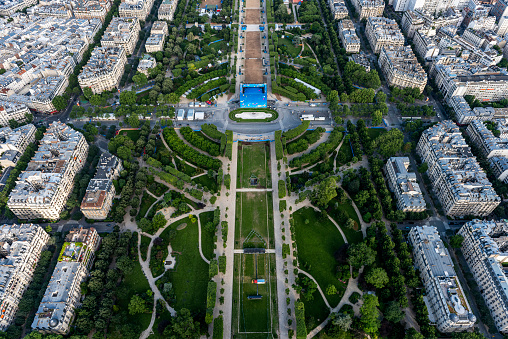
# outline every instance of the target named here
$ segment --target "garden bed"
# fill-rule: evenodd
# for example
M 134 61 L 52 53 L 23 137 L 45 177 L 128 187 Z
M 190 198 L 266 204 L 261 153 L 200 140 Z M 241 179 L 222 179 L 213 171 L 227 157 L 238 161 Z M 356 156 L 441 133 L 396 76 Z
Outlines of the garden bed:
M 229 118 L 234 121 L 239 122 L 243 122 L 247 123 L 254 122 L 268 122 L 276 120 L 278 117 L 278 112 L 274 110 L 266 108 L 241 108 L 243 109 L 238 109 L 234 110 L 229 113 Z M 258 119 L 254 118 L 240 118 L 236 117 L 237 114 L 241 114 L 244 113 L 264 113 L 271 114 L 271 116 L 270 117 Z

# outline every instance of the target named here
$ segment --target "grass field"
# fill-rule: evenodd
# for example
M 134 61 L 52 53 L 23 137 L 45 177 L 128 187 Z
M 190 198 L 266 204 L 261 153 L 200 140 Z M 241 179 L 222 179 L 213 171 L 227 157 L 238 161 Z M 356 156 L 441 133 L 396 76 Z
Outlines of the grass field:
M 376 139 L 378 136 L 386 132 L 387 131 L 383 128 L 368 128 L 367 130 L 369 135 L 372 140 Z
M 270 151 L 268 143 L 261 142 L 259 143 L 240 143 L 238 152 L 239 156 L 238 163 L 238 180 L 237 184 L 238 188 L 248 188 L 255 187 L 262 188 L 271 187 L 271 182 L 269 173 L 270 163 Z M 251 186 L 251 176 L 257 178 L 258 182 L 257 186 Z
M 214 249 L 214 234 L 205 230 L 204 228 L 207 223 L 213 221 L 214 212 L 212 211 L 210 212 L 204 212 L 199 215 L 202 230 L 201 231 L 202 252 L 207 259 L 210 260 L 214 257 L 213 253 Z
M 235 257 L 235 272 L 233 298 L 234 302 L 233 311 L 233 321 L 232 325 L 235 338 L 273 338 L 278 326 L 277 297 L 276 293 L 275 258 L 274 254 L 237 254 Z M 248 296 L 260 294 L 263 298 L 259 300 L 249 300 Z M 253 284 L 252 279 L 265 279 L 266 284 Z M 256 273 L 256 264 L 257 266 L 257 276 Z
M 253 244 L 257 247 L 274 248 L 273 211 L 272 192 L 239 192 L 236 198 L 236 215 L 235 238 L 235 248 L 243 248 L 245 240 L 251 234 L 248 242 Z M 254 230 L 257 234 L 250 233 Z M 261 236 L 263 240 L 259 239 Z
M 147 237 L 148 236 L 141 235 L 140 252 L 141 256 L 143 260 L 146 260 L 147 253 L 149 245 L 151 241 L 151 238 Z
M 285 46 L 286 50 L 291 57 L 294 58 L 299 54 L 301 50 L 301 46 L 296 46 L 292 43 L 291 39 L 281 38 L 279 36 L 278 42 L 278 46 Z
M 305 320 L 308 332 L 312 331 L 316 327 L 326 319 L 330 313 L 330 312 L 318 290 L 313 294 L 314 300 L 308 301 L 303 298 L 301 298 L 305 306 Z M 301 273 L 300 276 L 304 276 Z
M 198 246 L 198 227 L 197 223 L 191 223 L 189 218 L 185 218 L 171 225 L 167 229 L 176 229 L 178 225 L 187 224 L 185 228 L 181 230 L 177 230 L 176 236 L 171 242 L 173 252 L 176 252 L 177 264 L 175 270 L 171 272 L 170 277 L 176 296 L 176 300 L 175 305 L 171 305 L 178 311 L 182 308 L 187 308 L 193 313 L 204 312 L 206 308 L 206 292 L 209 279 L 208 274 L 208 264 L 204 262 L 199 253 Z M 160 237 L 167 240 L 166 230 Z
M 317 212 L 311 208 L 302 208 L 293 214 L 300 268 L 306 271 L 314 277 L 323 291 L 330 285 L 335 285 L 339 293 L 335 295 L 326 295 L 329 303 L 333 308 L 339 303 L 346 286 L 337 280 L 336 275 L 336 269 L 337 263 L 333 255 L 345 244 L 342 236 L 333 223 L 329 219 L 322 220 Z M 307 224 L 304 222 L 308 220 Z
M 144 217 L 148 211 L 150 207 L 156 200 L 155 198 L 154 198 L 146 192 L 143 192 L 143 193 L 138 213 L 136 219 L 139 220 Z
M 192 181 L 197 184 L 201 184 L 203 186 L 208 188 L 210 192 L 215 193 L 218 191 L 218 187 L 216 179 L 212 178 L 211 178 L 206 174 L 200 176 L 193 179 Z
M 360 222 L 359 217 L 351 204 L 347 203 L 343 204 L 338 203 L 338 202 L 337 199 L 333 199 L 328 206 L 332 206 L 328 210 L 330 216 L 339 224 L 347 239 L 349 243 L 357 243 L 363 241 L 363 235 L 361 231 L 361 226 Z M 337 213 L 342 210 L 347 216 L 355 221 L 356 225 L 355 229 L 350 229 L 346 227 L 339 222 L 337 218 Z M 337 208 L 335 207 L 335 203 L 337 203 Z
M 118 134 L 122 135 L 126 135 L 128 137 L 136 143 L 140 136 L 140 130 L 122 130 L 118 132 L 120 133 Z

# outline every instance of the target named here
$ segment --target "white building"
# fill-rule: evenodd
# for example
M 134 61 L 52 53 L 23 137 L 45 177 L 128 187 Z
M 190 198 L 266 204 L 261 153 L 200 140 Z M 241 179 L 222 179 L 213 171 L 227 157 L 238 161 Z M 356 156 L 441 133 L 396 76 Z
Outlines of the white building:
M 0 7 L 0 15 L 3 16 L 10 16 L 16 12 L 18 11 L 22 11 L 23 9 L 37 4 L 38 0 L 5 0 L 1 2 Z
M 19 302 L 32 280 L 34 270 L 39 260 L 41 252 L 49 240 L 49 236 L 40 226 L 32 224 L 8 225 L 5 224 L 0 226 L 0 306 L 3 315 L 0 319 L 0 330 L 5 331 L 15 317 Z
M 446 120 L 424 131 L 417 145 L 416 150 L 422 161 L 428 164 L 428 174 L 435 193 L 439 200 L 446 215 L 454 217 L 462 217 L 468 215 L 487 216 L 500 204 L 500 198 L 494 190 L 490 182 L 466 143 L 457 125 L 452 120 Z
M 156 67 L 156 62 L 155 58 L 148 54 L 144 54 L 142 58 L 140 60 L 138 64 L 137 71 L 138 71 L 148 76 L 149 74 L 148 70 Z
M 134 51 L 139 36 L 140 26 L 138 18 L 134 17 L 113 17 L 101 40 L 101 47 L 122 47 L 127 55 L 131 55 Z
M 151 34 L 147 39 L 145 43 L 145 49 L 147 53 L 152 53 L 156 52 L 161 51 L 164 49 L 164 35 L 160 34 Z
M 35 140 L 36 127 L 32 124 L 27 124 L 14 129 L 7 127 L 0 128 L 0 154 L 2 154 L 6 151 L 16 151 L 20 153 L 24 153 L 27 148 L 29 144 L 33 143 Z
M 366 31 L 366 35 L 370 45 L 373 51 L 377 54 L 381 52 L 382 47 L 387 46 L 391 46 L 395 47 L 404 45 L 404 37 L 400 30 L 396 21 L 387 18 L 381 17 L 369 17 L 367 20 Z
M 382 17 L 384 12 L 385 2 L 382 0 L 351 0 L 358 14 L 360 19 L 374 17 Z
M 140 20 L 145 21 L 147 17 L 150 12 L 154 2 L 153 0 L 124 0 L 119 7 L 119 13 L 120 17 L 136 17 Z
M 339 20 L 345 18 L 349 16 L 349 13 L 344 0 L 328 0 L 328 3 L 334 19 Z
M 394 193 L 397 200 L 397 208 L 405 212 L 422 212 L 426 210 L 426 204 L 419 185 L 416 178 L 416 173 L 407 171 L 410 165 L 409 157 L 390 157 L 385 166 L 385 172 L 389 189 Z
M 0 101 L 0 126 L 9 126 L 9 120 L 13 120 L 19 123 L 26 121 L 26 114 L 30 114 L 30 110 L 26 105 L 3 101 L 4 102 Z
M 421 278 L 425 287 L 426 294 L 424 298 L 429 314 L 429 319 L 431 323 L 436 324 L 438 330 L 443 333 L 458 332 L 464 331 L 474 326 L 476 318 L 472 311 L 454 268 L 454 264 L 447 249 L 442 241 L 436 228 L 428 226 L 417 226 L 412 228 L 409 234 L 409 239 L 413 249 L 415 267 L 419 269 Z
M 125 50 L 121 47 L 95 47 L 88 62 L 83 68 L 78 78 L 81 88 L 89 87 L 94 94 L 100 93 L 111 90 L 118 87 L 124 71 L 124 67 L 127 61 Z
M 355 29 L 353 22 L 350 20 L 341 20 L 338 24 L 339 33 L 339 37 L 347 53 L 358 53 L 360 50 L 360 40 L 357 35 Z
M 177 0 L 163 0 L 158 10 L 158 19 L 161 20 L 166 20 L 170 21 L 173 20 L 174 13 L 176 9 L 177 4 Z
M 508 236 L 508 225 L 506 220 L 500 221 L 489 221 L 473 220 L 463 225 L 458 233 L 464 237 L 462 245 L 462 251 L 472 274 L 489 309 L 498 331 L 506 333 L 508 330 L 508 282 L 506 270 L 504 264 L 508 262 L 508 254 L 506 251 L 506 247 Z
M 64 207 L 68 197 L 74 187 L 74 177 L 82 168 L 86 161 L 89 147 L 83 135 L 66 125 L 59 122 L 52 122 L 40 143 L 39 149 L 29 163 L 25 171 L 21 173 L 15 187 L 10 193 L 7 205 L 12 212 L 20 219 L 35 219 L 40 218 L 44 219 L 57 220 Z
M 404 88 L 409 87 L 418 88 L 422 93 L 427 83 L 427 75 L 418 61 L 410 46 L 401 46 L 393 47 L 383 46 L 380 53 L 378 63 L 389 85 Z
M 69 331 L 71 322 L 74 318 L 75 308 L 80 303 L 81 293 L 81 284 L 86 277 L 95 257 L 95 252 L 98 248 L 100 243 L 100 237 L 94 228 L 85 229 L 81 228 L 75 228 L 69 232 L 63 245 L 63 248 L 44 295 L 31 326 L 33 330 L 43 333 L 52 333 L 66 335 Z

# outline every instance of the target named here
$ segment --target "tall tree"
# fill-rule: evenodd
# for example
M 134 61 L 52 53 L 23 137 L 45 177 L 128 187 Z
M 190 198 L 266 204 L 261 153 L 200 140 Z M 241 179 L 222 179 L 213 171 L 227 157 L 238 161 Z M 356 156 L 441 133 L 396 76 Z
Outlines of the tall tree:
M 369 334 L 373 334 L 377 333 L 380 326 L 380 322 L 379 317 L 380 316 L 378 308 L 379 304 L 377 296 L 370 294 L 364 294 L 363 299 L 363 304 L 360 309 L 361 316 L 360 319 L 360 326 L 362 330 Z

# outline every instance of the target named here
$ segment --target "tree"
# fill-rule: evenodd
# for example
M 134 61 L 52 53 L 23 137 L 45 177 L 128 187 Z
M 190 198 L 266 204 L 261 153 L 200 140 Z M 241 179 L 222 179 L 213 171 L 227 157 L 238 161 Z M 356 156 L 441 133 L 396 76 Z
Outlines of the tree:
M 130 126 L 134 128 L 138 128 L 140 124 L 139 117 L 135 114 L 133 114 L 127 118 L 127 122 Z
M 464 240 L 464 237 L 461 235 L 457 234 L 451 237 L 450 238 L 450 244 L 452 247 L 457 249 L 461 247 Z
M 355 244 L 351 245 L 348 249 L 348 262 L 354 267 L 358 269 L 365 265 L 367 266 L 371 265 L 375 262 L 376 252 L 364 242 Z
M 131 157 L 131 151 L 128 147 L 124 146 L 120 146 L 117 150 L 117 156 L 124 160 L 129 160 Z
M 193 319 L 189 310 L 185 308 L 182 308 L 174 319 L 171 325 L 166 327 L 163 334 L 171 339 L 195 339 L 199 337 L 200 333 L 199 327 L 199 323 Z
M 404 317 L 404 313 L 401 309 L 399 303 L 396 301 L 393 301 L 389 302 L 385 309 L 383 313 L 385 318 L 389 321 L 393 323 L 397 323 L 401 321 Z
M 144 86 L 148 81 L 148 80 L 145 74 L 138 71 L 132 78 L 133 82 L 137 85 L 140 86 Z
M 330 286 L 329 284 L 326 290 L 327 295 L 333 295 L 337 294 L 337 289 L 335 285 L 330 284 Z
M 152 225 L 153 229 L 157 230 L 165 226 L 167 222 L 167 221 L 162 213 L 159 213 L 155 215 L 152 220 Z
M 92 105 L 97 106 L 101 104 L 102 100 L 102 98 L 100 94 L 95 94 L 91 96 L 89 100 Z
M 45 230 L 47 233 L 51 233 L 52 232 L 52 228 L 51 225 L 47 225 L 45 229 Z
M 65 109 L 67 106 L 67 100 L 62 96 L 57 96 L 53 98 L 52 103 L 57 111 L 61 111 Z
M 145 313 L 147 312 L 147 308 L 145 300 L 143 300 L 138 294 L 134 294 L 136 295 L 133 295 L 130 301 L 128 306 L 129 312 L 129 314 L 133 315 L 141 313 Z
M 120 93 L 120 98 L 119 100 L 121 105 L 133 105 L 136 103 L 136 99 L 137 99 L 135 91 L 124 91 Z
M 93 93 L 90 87 L 84 87 L 86 88 L 82 88 L 83 94 L 84 95 L 86 99 L 90 99 L 93 94 Z
M 382 122 L 382 113 L 378 110 L 377 110 L 372 113 L 372 125 L 375 126 L 379 126 Z
M 380 326 L 379 316 L 379 312 L 378 308 L 379 304 L 377 296 L 370 294 L 364 294 L 363 299 L 363 304 L 360 309 L 361 316 L 360 319 L 360 326 L 362 330 L 369 334 L 376 334 Z
M 349 314 L 341 313 L 332 313 L 330 317 L 332 325 L 339 327 L 342 331 L 349 331 L 351 327 L 353 321 L 350 315 Z
M 314 190 L 313 194 L 315 203 L 321 207 L 326 207 L 330 200 L 337 196 L 336 188 L 337 186 L 336 177 L 331 176 L 320 183 Z
M 426 162 L 422 163 L 420 166 L 419 165 L 417 169 L 419 173 L 425 173 L 428 169 L 428 164 Z
M 375 288 L 380 289 L 384 287 L 389 282 L 389 278 L 386 272 L 383 268 L 373 268 L 368 271 L 365 276 L 365 281 L 370 284 L 374 286 Z
M 452 336 L 453 339 L 486 339 L 486 338 L 483 334 L 479 333 L 478 329 L 476 327 L 474 332 L 470 332 L 454 333 Z
M 406 333 L 404 339 L 422 339 L 426 338 L 420 333 L 418 332 L 413 328 L 409 328 L 411 329 L 406 330 Z
M 355 227 L 355 222 L 352 218 L 348 218 L 346 222 L 346 227 L 349 229 L 354 229 Z
M 121 270 L 122 272 L 127 273 L 131 272 L 134 267 L 134 265 L 132 261 L 128 256 L 124 255 L 120 257 L 119 257 L 116 262 L 117 268 Z

